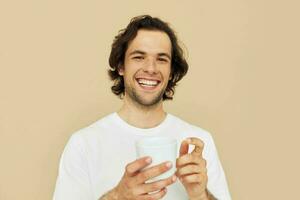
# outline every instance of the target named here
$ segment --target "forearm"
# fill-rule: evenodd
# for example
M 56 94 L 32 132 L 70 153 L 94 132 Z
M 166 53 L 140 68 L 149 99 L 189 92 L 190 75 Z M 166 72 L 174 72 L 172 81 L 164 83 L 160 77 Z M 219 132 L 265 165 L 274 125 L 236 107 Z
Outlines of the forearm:
M 218 200 L 210 193 L 207 189 L 208 199 L 209 200 Z
M 117 194 L 115 190 L 116 189 L 113 189 L 109 191 L 99 198 L 99 200 L 118 200 Z
M 190 200 L 217 200 L 207 189 L 204 194 L 200 197 L 194 198 L 190 198 Z

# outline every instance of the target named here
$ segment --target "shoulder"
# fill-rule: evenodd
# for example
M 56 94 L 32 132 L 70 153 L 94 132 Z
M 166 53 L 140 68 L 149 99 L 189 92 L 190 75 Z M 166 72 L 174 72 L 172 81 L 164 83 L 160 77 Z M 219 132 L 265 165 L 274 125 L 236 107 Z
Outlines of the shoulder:
M 186 136 L 191 137 L 197 137 L 201 138 L 205 140 L 212 140 L 212 136 L 210 132 L 199 126 L 188 122 L 184 120 L 177 116 L 170 114 L 169 114 L 172 121 L 172 123 L 175 127 L 175 128 L 179 129 L 183 129 Z
M 113 125 L 114 117 L 114 113 L 112 113 L 100 119 L 72 133 L 72 134 L 69 140 L 69 143 L 71 143 L 79 145 L 83 143 L 90 142 L 98 139 L 100 135 L 101 134 L 105 133 L 105 130 L 108 130 L 108 127 L 110 127 Z

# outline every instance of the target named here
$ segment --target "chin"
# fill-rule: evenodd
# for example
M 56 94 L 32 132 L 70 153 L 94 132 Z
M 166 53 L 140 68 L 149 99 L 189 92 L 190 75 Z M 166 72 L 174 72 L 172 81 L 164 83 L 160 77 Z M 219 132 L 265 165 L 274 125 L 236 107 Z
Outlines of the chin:
M 143 106 L 147 106 L 149 107 L 157 105 L 161 103 L 162 101 L 162 96 L 160 96 L 162 95 L 158 96 L 154 98 L 149 99 L 145 98 L 139 96 L 134 99 L 137 103 Z

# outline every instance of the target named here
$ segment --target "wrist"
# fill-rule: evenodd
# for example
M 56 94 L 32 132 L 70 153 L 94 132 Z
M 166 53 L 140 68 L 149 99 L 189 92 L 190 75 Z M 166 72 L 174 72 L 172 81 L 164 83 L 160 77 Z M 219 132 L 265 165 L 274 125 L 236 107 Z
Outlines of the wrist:
M 192 197 L 188 199 L 190 200 L 210 200 L 209 195 L 207 190 L 206 190 L 198 196 L 196 197 Z
M 102 196 L 99 200 L 117 200 L 119 199 L 118 195 L 117 188 L 115 188 L 111 190 Z
M 117 187 L 115 188 L 111 191 L 111 199 L 109 200 L 119 200 L 120 199 L 118 193 L 119 195 L 118 190 L 118 188 Z

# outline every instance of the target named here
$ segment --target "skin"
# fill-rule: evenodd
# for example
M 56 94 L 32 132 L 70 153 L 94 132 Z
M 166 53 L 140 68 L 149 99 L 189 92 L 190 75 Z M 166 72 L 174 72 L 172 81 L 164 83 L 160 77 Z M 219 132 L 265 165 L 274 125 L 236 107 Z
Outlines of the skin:
M 202 156 L 203 148 L 204 148 L 204 144 L 200 139 L 192 137 L 185 140 L 181 143 L 180 150 L 180 156 L 176 161 L 176 165 L 177 169 L 176 174 L 177 176 L 184 186 L 191 200 L 195 199 L 208 199 L 208 193 L 206 189 L 208 178 L 207 176 L 206 161 Z M 194 145 L 195 147 L 193 151 L 189 154 L 189 145 Z
M 149 128 L 154 127 L 161 123 L 165 118 L 166 114 L 163 108 L 162 96 L 165 90 L 170 77 L 171 67 L 171 42 L 167 34 L 161 31 L 139 30 L 136 37 L 129 43 L 128 48 L 125 54 L 124 64 L 118 72 L 124 78 L 125 88 L 125 93 L 123 105 L 118 112 L 119 116 L 128 123 L 136 127 L 143 128 Z M 208 199 L 206 189 L 207 180 L 206 169 L 206 165 L 202 156 L 203 142 L 196 138 L 192 138 L 191 141 L 184 141 L 181 145 L 179 157 L 176 164 L 178 169 L 175 175 L 165 179 L 149 183 L 146 183 L 148 180 L 165 172 L 171 168 L 164 163 L 145 169 L 143 169 L 151 163 L 151 158 L 146 157 L 138 159 L 128 164 L 125 168 L 125 172 L 118 185 L 100 199 L 103 200 L 144 200 L 149 199 L 154 200 L 163 198 L 167 192 L 167 186 L 176 182 L 177 177 L 182 178 L 182 182 L 191 200 L 203 200 Z M 145 88 L 141 87 L 137 82 L 137 78 L 142 78 L 160 81 L 158 86 L 153 89 Z M 188 150 L 189 144 L 197 146 L 191 154 L 188 154 Z
M 153 127 L 162 122 L 166 115 L 163 109 L 162 99 L 162 95 L 170 78 L 171 64 L 171 60 L 166 55 L 171 56 L 171 42 L 167 34 L 159 31 L 155 31 L 139 30 L 137 35 L 133 41 L 129 45 L 125 55 L 124 65 L 118 73 L 124 77 L 125 87 L 125 94 L 122 108 L 119 110 L 118 114 L 126 121 L 130 124 L 142 128 L 148 128 Z M 135 79 L 138 77 L 142 77 L 152 79 L 156 79 L 161 82 L 157 88 L 153 91 L 143 90 Z M 133 53 L 138 51 L 146 53 L 144 55 L 137 53 Z

